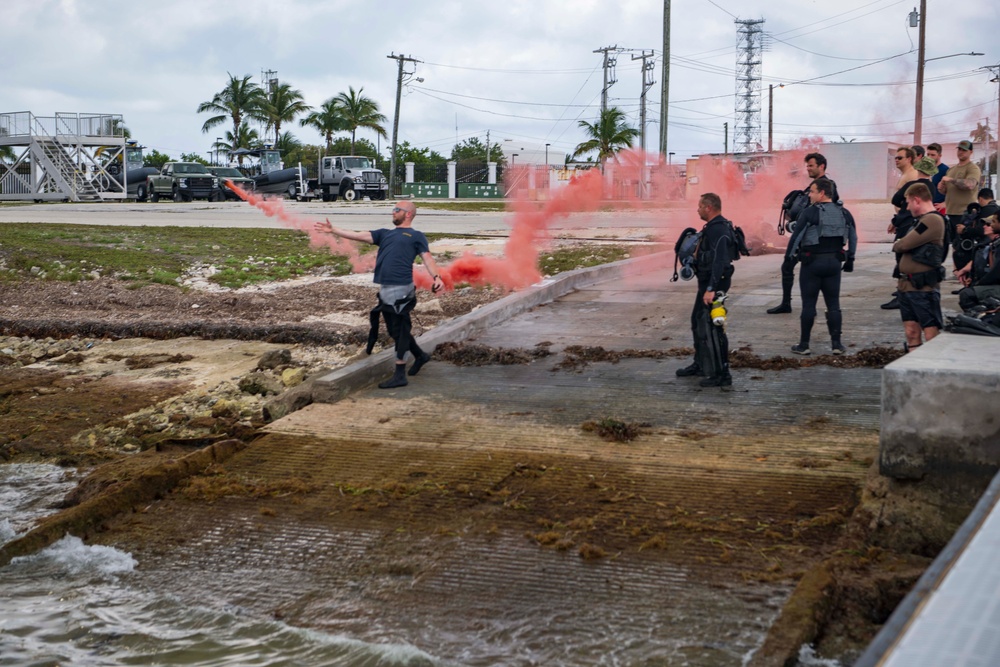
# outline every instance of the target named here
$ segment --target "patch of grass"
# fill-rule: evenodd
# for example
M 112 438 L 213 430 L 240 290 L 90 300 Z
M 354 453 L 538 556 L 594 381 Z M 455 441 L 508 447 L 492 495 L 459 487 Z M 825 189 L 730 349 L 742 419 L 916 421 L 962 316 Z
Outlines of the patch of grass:
M 74 282 L 104 276 L 112 276 L 142 284 L 154 283 L 173 284 L 189 269 L 197 265 L 214 265 L 222 269 L 211 279 L 221 285 L 234 288 L 266 281 L 292 278 L 318 271 L 341 275 L 351 272 L 347 257 L 330 254 L 327 250 L 311 248 L 307 234 L 293 230 L 173 227 L 130 227 L 20 223 L 1 223 L 0 228 L 0 280 L 30 279 L 59 280 Z
M 539 258 L 538 267 L 543 274 L 551 276 L 559 273 L 613 262 L 628 258 L 630 254 L 630 247 L 622 245 L 587 245 L 562 248 L 543 254 Z
M 487 199 L 489 200 L 451 201 L 446 201 L 426 200 L 418 202 L 420 210 L 443 210 L 473 212 L 501 212 L 507 210 L 507 205 L 505 201 L 501 199 Z
M 587 421 L 582 424 L 582 429 L 587 432 L 595 432 L 605 440 L 615 442 L 630 442 L 636 439 L 641 433 L 643 425 L 634 423 L 626 423 L 614 418 L 604 418 L 598 421 Z

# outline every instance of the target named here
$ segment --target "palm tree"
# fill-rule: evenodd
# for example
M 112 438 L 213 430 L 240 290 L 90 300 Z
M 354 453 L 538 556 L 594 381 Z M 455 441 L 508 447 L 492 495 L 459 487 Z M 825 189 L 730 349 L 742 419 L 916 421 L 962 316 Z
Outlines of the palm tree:
M 258 147 L 260 142 L 257 130 L 250 127 L 246 124 L 241 124 L 237 135 L 230 131 L 226 131 L 225 143 L 220 142 L 216 142 L 215 148 L 220 149 L 230 154 L 240 148 L 245 148 L 249 149 Z M 243 154 L 238 157 L 241 166 L 243 161 Z
M 994 138 L 990 132 L 988 124 L 981 123 L 977 121 L 977 128 L 969 134 L 974 144 L 977 143 L 981 144 L 994 141 Z
M 240 136 L 244 117 L 258 114 L 266 98 L 262 89 L 250 81 L 252 75 L 245 75 L 241 79 L 229 74 L 229 80 L 225 88 L 214 95 L 211 101 L 201 103 L 197 109 L 197 113 L 212 113 L 216 114 L 204 122 L 202 129 L 203 133 L 207 133 L 213 128 L 231 118 L 233 125 L 232 136 Z
M 0 146 L 0 162 L 14 162 L 16 158 L 13 148 L 9 146 Z M 5 128 L 0 128 L 0 136 L 9 136 L 9 131 Z
M 347 130 L 351 132 L 351 154 L 354 155 L 354 146 L 356 134 L 356 130 L 360 127 L 373 130 L 383 138 L 387 138 L 387 133 L 383 125 L 387 120 L 386 116 L 380 113 L 377 102 L 362 95 L 363 87 L 356 92 L 353 87 L 349 87 L 349 93 L 342 92 L 333 98 L 339 108 L 344 120 Z
M 334 132 L 346 131 L 349 129 L 343 116 L 336 98 L 330 98 L 322 104 L 319 111 L 314 111 L 300 121 L 300 126 L 310 126 L 318 131 L 325 138 L 327 154 L 331 151 Z
M 622 150 L 631 146 L 633 141 L 640 136 L 639 130 L 625 125 L 625 113 L 614 106 L 601 112 L 599 119 L 595 124 L 582 120 L 578 122 L 579 127 L 584 128 L 590 139 L 581 143 L 576 147 L 572 157 L 574 159 L 581 155 L 597 151 L 599 161 L 603 163 L 608 158 L 615 159 L 616 154 Z
M 302 143 L 290 132 L 286 132 L 280 135 L 274 146 L 277 149 L 284 155 L 287 155 L 294 151 L 302 148 Z
M 292 89 L 288 83 L 281 83 L 272 87 L 266 95 L 265 99 L 260 108 L 254 115 L 265 124 L 265 137 L 273 127 L 276 143 L 280 137 L 281 125 L 286 122 L 292 122 L 297 116 L 310 111 L 311 107 L 305 103 L 301 91 Z

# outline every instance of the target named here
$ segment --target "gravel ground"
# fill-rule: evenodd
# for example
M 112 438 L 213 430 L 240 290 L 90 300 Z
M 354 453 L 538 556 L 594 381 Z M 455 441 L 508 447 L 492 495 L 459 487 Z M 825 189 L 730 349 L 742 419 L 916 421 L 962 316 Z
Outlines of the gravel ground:
M 155 284 L 135 289 L 120 280 L 104 279 L 74 283 L 38 280 L 0 284 L 0 460 L 41 459 L 86 466 L 130 452 L 173 444 L 200 445 L 225 437 L 250 437 L 263 424 L 262 407 L 266 401 L 322 372 L 363 356 L 376 290 L 369 275 L 316 279 L 233 290 L 192 285 L 186 290 Z M 498 290 L 468 288 L 434 295 L 422 291 L 413 317 L 415 335 L 505 295 Z M 383 331 L 377 349 L 391 344 Z

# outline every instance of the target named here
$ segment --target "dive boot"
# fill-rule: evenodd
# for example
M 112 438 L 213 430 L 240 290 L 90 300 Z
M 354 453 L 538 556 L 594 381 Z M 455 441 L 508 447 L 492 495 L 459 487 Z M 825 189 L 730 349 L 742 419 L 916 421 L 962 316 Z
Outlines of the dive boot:
M 393 376 L 379 384 L 379 388 L 385 389 L 394 388 L 405 386 L 408 384 L 405 373 L 405 364 L 396 364 Z

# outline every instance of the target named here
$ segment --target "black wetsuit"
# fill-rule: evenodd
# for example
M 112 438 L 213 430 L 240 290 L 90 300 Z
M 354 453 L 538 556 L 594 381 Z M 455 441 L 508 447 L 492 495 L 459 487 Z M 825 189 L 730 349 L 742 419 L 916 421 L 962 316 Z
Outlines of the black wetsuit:
M 793 241 L 797 233 L 801 226 L 798 224 L 799 220 L 793 220 L 796 224 L 795 228 L 789 241 L 781 267 L 782 305 L 790 305 L 792 291 L 794 284 L 794 269 L 797 261 L 791 252 Z M 833 193 L 832 200 L 839 203 L 840 199 L 835 182 L 829 176 L 825 175 L 820 177 L 828 179 L 833 186 Z M 801 219 L 803 212 L 797 216 Z M 804 192 L 809 192 L 807 188 Z
M 808 350 L 812 328 L 817 314 L 818 296 L 822 293 L 827 311 L 826 316 L 828 328 L 834 349 L 841 343 L 842 315 L 839 302 L 842 262 L 849 261 L 852 269 L 857 246 L 857 237 L 854 218 L 846 208 L 836 207 L 843 215 L 846 226 L 847 247 L 845 251 L 845 236 L 820 236 L 817 243 L 798 247 L 798 258 L 802 265 L 799 279 L 802 308 L 800 319 L 800 346 Z M 834 207 L 838 205 L 828 202 L 811 206 L 804 211 L 796 228 L 797 238 L 805 239 L 807 228 L 819 225 L 822 207 Z
M 697 293 L 691 315 L 691 325 L 694 339 L 695 360 L 706 376 L 730 379 L 728 360 L 728 339 L 724 327 L 712 325 L 710 315 L 710 306 L 704 305 L 703 296 L 707 291 L 729 292 L 733 270 L 732 262 L 737 251 L 731 223 L 719 214 L 704 226 L 696 257 Z

